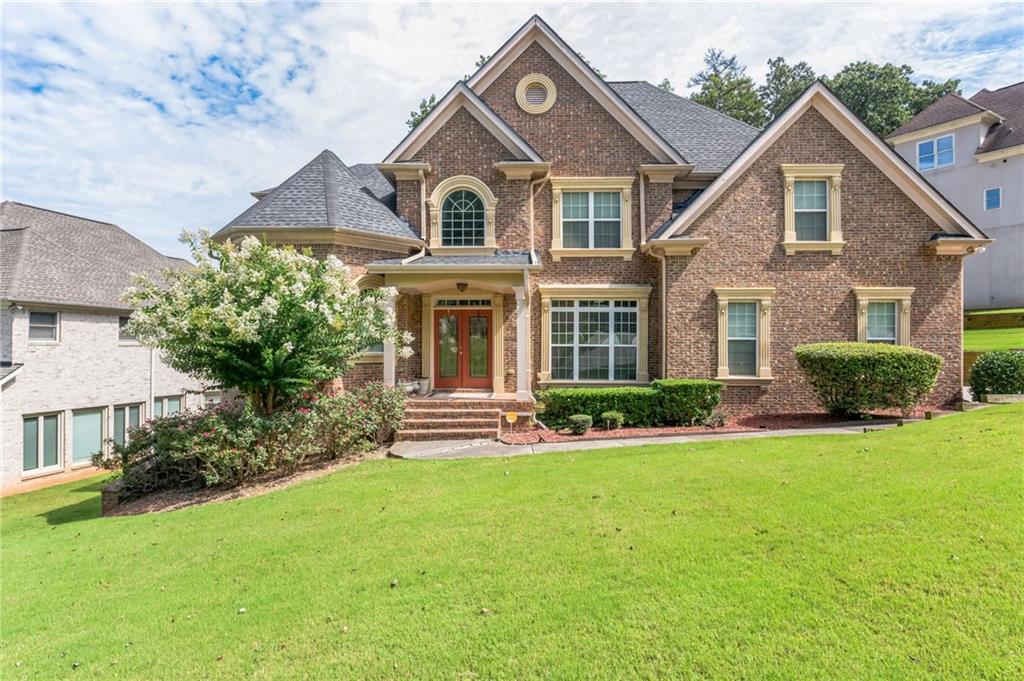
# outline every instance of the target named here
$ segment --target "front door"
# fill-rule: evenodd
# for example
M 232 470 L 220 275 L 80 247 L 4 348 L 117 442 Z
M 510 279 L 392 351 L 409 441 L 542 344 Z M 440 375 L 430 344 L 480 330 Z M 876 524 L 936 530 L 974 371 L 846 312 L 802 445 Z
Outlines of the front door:
M 434 311 L 435 352 L 434 387 L 441 389 L 470 388 L 492 388 L 491 325 L 491 310 L 473 310 L 446 309 Z

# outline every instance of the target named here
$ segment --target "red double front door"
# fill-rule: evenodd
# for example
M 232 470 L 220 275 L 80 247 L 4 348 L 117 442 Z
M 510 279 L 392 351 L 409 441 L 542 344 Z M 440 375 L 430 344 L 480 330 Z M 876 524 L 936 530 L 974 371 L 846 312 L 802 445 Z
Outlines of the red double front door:
M 472 388 L 489 388 L 493 387 L 492 374 L 492 315 L 489 309 L 440 309 L 434 311 L 434 386 L 439 389 Z

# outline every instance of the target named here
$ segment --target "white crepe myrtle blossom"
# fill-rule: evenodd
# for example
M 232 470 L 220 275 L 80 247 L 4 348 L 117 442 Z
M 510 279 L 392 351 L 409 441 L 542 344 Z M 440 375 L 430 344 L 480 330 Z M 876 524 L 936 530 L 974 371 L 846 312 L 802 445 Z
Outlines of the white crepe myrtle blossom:
M 123 298 L 134 307 L 128 329 L 142 342 L 160 349 L 172 367 L 211 383 L 238 390 L 249 396 L 254 406 L 269 412 L 293 395 L 340 376 L 351 366 L 352 360 L 378 341 L 393 343 L 399 356 L 410 356 L 411 334 L 397 331 L 394 312 L 388 301 L 394 290 L 360 291 L 348 277 L 348 268 L 333 255 L 321 260 L 291 248 L 266 245 L 250 235 L 237 244 L 214 242 L 206 231 L 195 233 L 184 232 L 181 240 L 189 245 L 197 267 L 185 270 L 165 270 L 161 282 L 139 277 Z

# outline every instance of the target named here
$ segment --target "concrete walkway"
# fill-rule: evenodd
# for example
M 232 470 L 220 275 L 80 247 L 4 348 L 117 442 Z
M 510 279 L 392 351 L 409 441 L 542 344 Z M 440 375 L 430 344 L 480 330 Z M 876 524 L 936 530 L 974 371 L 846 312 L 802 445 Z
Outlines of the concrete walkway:
M 865 428 L 872 430 L 897 427 L 896 421 L 843 423 L 827 427 L 744 432 L 695 434 L 639 438 L 605 439 L 514 445 L 508 445 L 492 440 L 426 441 L 419 442 L 413 441 L 399 442 L 392 445 L 389 451 L 390 456 L 406 459 L 440 459 L 518 456 L 551 452 L 571 451 L 700 442 L 711 440 L 725 440 L 750 439 L 802 435 L 856 434 L 865 432 Z

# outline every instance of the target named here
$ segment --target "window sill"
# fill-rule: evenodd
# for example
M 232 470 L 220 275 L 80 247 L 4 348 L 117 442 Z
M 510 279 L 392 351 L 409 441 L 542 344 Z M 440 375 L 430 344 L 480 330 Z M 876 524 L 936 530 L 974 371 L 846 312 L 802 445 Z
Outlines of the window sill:
M 578 381 L 566 379 L 550 379 L 537 381 L 543 387 L 604 387 L 627 386 L 646 386 L 650 384 L 649 381 L 633 380 L 604 380 Z
M 783 244 L 786 255 L 793 255 L 798 252 L 820 252 L 827 251 L 834 255 L 840 255 L 846 242 L 844 241 L 785 241 Z
M 27 345 L 34 346 L 56 346 L 60 345 L 60 340 L 29 340 Z
M 494 255 L 497 250 L 496 246 L 433 246 L 429 248 L 431 255 L 450 255 L 454 256 L 463 255 L 469 256 L 474 255 Z
M 383 352 L 369 352 L 355 358 L 354 363 L 359 364 L 375 364 L 383 362 Z
M 624 260 L 631 260 L 635 252 L 635 248 L 551 248 L 550 252 L 554 261 L 559 261 L 563 258 L 594 258 L 598 257 L 613 258 L 618 257 Z
M 714 380 L 722 383 L 727 386 L 741 387 L 746 386 L 760 386 L 766 388 L 775 379 L 772 377 L 746 376 L 718 376 Z
M 91 460 L 81 461 L 73 463 L 71 467 L 72 472 L 81 469 L 93 467 Z
M 58 466 L 34 470 L 30 472 L 23 472 L 21 476 L 21 481 L 27 481 L 45 477 L 65 472 L 64 471 L 64 467 Z
M 142 344 L 140 342 L 131 340 L 119 340 L 118 344 L 121 347 L 142 347 Z

